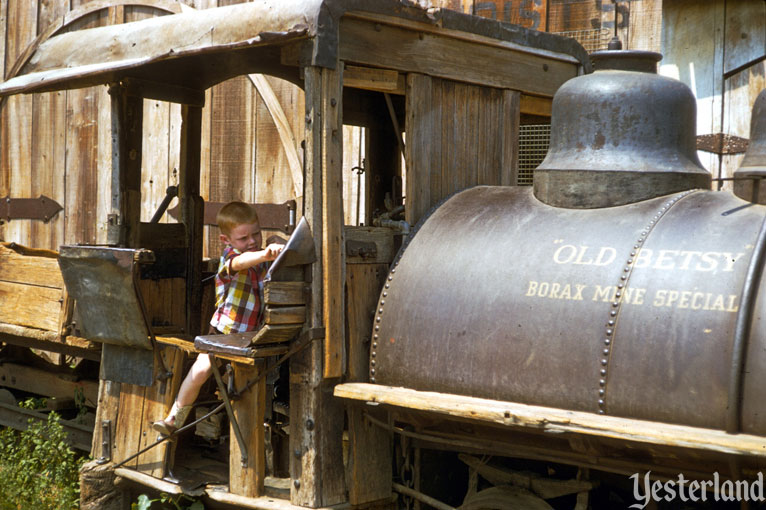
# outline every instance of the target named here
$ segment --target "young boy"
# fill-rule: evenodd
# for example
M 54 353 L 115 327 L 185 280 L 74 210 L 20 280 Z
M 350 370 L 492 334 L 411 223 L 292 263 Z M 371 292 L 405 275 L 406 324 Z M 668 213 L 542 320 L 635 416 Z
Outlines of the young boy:
M 217 216 L 217 223 L 221 231 L 220 240 L 226 244 L 221 257 L 215 279 L 216 289 L 216 310 L 210 322 L 211 334 L 224 334 L 239 333 L 256 330 L 261 320 L 261 302 L 263 279 L 266 273 L 266 262 L 274 260 L 284 247 L 279 244 L 272 244 L 261 250 L 262 237 L 258 218 L 254 209 L 245 203 L 234 201 L 223 206 Z M 202 386 L 212 373 L 210 355 L 200 353 L 181 385 L 178 395 L 167 417 L 153 424 L 153 428 L 165 435 L 169 435 L 182 426 Z

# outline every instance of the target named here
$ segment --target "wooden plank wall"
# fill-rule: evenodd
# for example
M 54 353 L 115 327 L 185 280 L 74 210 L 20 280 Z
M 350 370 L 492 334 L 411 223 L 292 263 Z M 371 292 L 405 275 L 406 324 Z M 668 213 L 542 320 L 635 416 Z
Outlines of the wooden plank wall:
M 405 212 L 407 221 L 413 225 L 441 200 L 455 192 L 478 184 L 497 185 L 509 185 L 516 182 L 518 146 L 519 93 L 507 90 L 484 88 L 412 73 L 407 77 L 407 117 L 408 135 L 406 161 L 408 176 L 406 184 L 406 197 L 412 197 Z
M 697 99 L 697 135 L 722 133 L 749 139 L 751 110 L 758 93 L 764 89 L 766 69 L 763 60 L 766 55 L 766 44 L 763 28 L 766 23 L 766 4 L 744 0 L 712 0 L 703 4 L 689 0 L 680 0 L 676 2 L 666 2 L 662 11 L 663 24 L 662 51 L 665 56 L 660 73 L 680 79 L 691 88 Z M 701 163 L 716 177 L 730 177 L 739 165 L 744 155 L 720 155 L 699 151 Z M 731 187 L 731 182 L 725 182 L 720 186 L 726 190 Z M 700 33 L 711 35 L 700 39 Z
M 57 249 L 63 244 L 82 243 L 100 244 L 106 242 L 106 221 L 110 203 L 111 158 L 110 101 L 106 86 L 75 90 L 11 97 L 0 108 L 0 197 L 26 198 L 46 195 L 65 207 L 49 224 L 22 219 L 0 224 L 0 239 L 40 248 Z M 296 195 L 281 139 L 269 112 L 254 86 L 245 76 L 221 84 L 207 91 L 204 111 L 201 159 L 201 194 L 206 200 L 225 201 L 236 199 L 264 203 L 279 203 L 298 198 L 298 212 L 302 209 L 301 197 Z M 168 186 L 178 184 L 181 106 L 148 99 L 144 104 L 144 139 L 142 169 L 142 222 L 150 219 L 165 195 Z M 0 28 L 7 37 L 0 37 L 0 61 L 5 79 L 19 56 L 52 23 L 73 10 L 88 8 L 88 0 L 33 0 L 20 2 L 0 0 Z M 133 21 L 166 14 L 169 7 L 178 10 L 178 3 L 170 0 L 142 0 L 147 6 L 116 6 L 94 12 L 65 27 L 65 31 Z M 302 90 L 290 83 L 266 77 L 287 116 L 298 154 L 302 160 L 304 96 Z M 218 257 L 221 248 L 217 228 L 206 227 L 209 242 L 204 244 L 204 256 Z M 183 0 L 184 5 L 200 9 L 239 3 L 243 0 Z M 161 222 L 175 221 L 166 214 Z M 93 5 L 104 6 L 107 2 L 94 1 Z

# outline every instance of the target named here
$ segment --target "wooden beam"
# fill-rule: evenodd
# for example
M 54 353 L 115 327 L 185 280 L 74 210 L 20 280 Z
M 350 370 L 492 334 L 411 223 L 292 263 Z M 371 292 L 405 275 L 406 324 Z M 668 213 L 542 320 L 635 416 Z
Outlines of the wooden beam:
M 9 427 L 18 430 L 27 430 L 30 419 L 42 422 L 46 422 L 48 417 L 47 413 L 39 412 L 0 402 L 0 426 L 5 427 Z M 67 435 L 67 443 L 79 450 L 86 451 L 90 451 L 90 445 L 92 434 L 91 428 L 85 425 L 79 424 L 71 420 L 62 420 L 58 421 L 63 428 Z
M 248 77 L 255 87 L 262 99 L 273 120 L 276 127 L 285 153 L 292 178 L 293 184 L 294 196 L 299 197 L 303 196 L 303 168 L 302 163 L 298 154 L 296 141 L 293 135 L 293 132 L 283 108 L 271 86 L 264 75 L 258 74 L 250 74 Z
M 744 434 L 729 434 L 722 430 L 717 430 L 601 415 L 597 414 L 455 395 L 362 383 L 349 383 L 335 386 L 334 396 L 353 400 L 383 404 L 459 419 L 509 427 L 530 428 L 546 432 L 579 434 L 656 445 L 690 448 L 729 454 L 766 457 L 766 438 Z
M 393 260 L 396 253 L 394 243 L 394 230 L 384 227 L 352 226 L 348 225 L 344 227 L 344 237 L 346 240 L 346 264 L 366 264 L 381 263 L 390 264 Z M 364 247 L 360 250 L 349 252 L 349 248 L 353 248 L 354 243 L 362 243 L 370 246 L 367 250 L 368 254 L 364 254 Z M 372 246 L 374 246 L 374 255 L 372 252 Z
M 306 294 L 307 284 L 303 282 L 286 282 L 270 281 L 265 283 L 264 288 L 264 303 L 267 305 L 306 305 Z
M 526 114 L 539 116 L 550 117 L 552 108 L 552 98 L 533 96 L 525 94 L 520 94 L 520 110 L 522 114 Z
M 348 65 L 344 65 L 343 86 L 400 95 L 404 95 L 405 91 L 405 76 L 397 71 L 386 69 Z
M 234 431 L 233 425 L 230 423 L 229 489 L 231 493 L 249 497 L 256 497 L 264 494 L 265 467 L 265 446 L 264 413 L 266 402 L 266 377 L 261 377 L 258 383 L 252 386 L 244 396 L 233 403 L 233 411 L 245 444 L 246 452 L 246 461 L 242 463 L 242 453 Z M 258 377 L 264 369 L 262 362 L 257 367 L 234 364 L 234 383 L 236 388 L 242 388 L 250 381 Z
M 205 94 L 204 90 L 194 89 L 181 86 L 155 82 L 137 78 L 126 78 L 121 81 L 129 95 L 144 98 L 183 104 L 203 108 L 205 101 Z
M 0 367 L 0 386 L 27 391 L 45 396 L 61 398 L 74 397 L 76 392 L 82 392 L 85 399 L 90 405 L 95 407 L 98 401 L 98 381 L 76 380 L 63 374 L 57 374 L 49 371 L 12 363 L 2 363 Z
M 373 424 L 362 415 L 364 411 L 357 406 L 348 406 L 348 454 L 347 475 L 349 495 L 349 502 L 353 505 L 360 505 L 391 497 L 392 483 L 392 438 L 389 432 Z M 372 320 L 380 294 L 388 272 L 388 263 L 354 264 L 347 267 L 346 286 L 348 294 L 347 309 L 349 356 L 349 381 L 368 382 L 370 343 L 372 335 Z
M 516 90 L 530 94 L 552 97 L 556 90 L 566 81 L 578 75 L 579 64 L 556 59 L 545 54 L 537 54 L 447 37 L 434 32 L 426 35 L 414 30 L 344 17 L 340 22 L 340 60 L 371 66 L 385 67 L 401 72 L 413 72 L 458 81 Z
M 315 508 L 344 502 L 346 498 L 344 478 L 342 445 L 341 441 L 343 426 L 342 402 L 332 398 L 330 381 L 323 379 L 324 348 L 322 342 L 316 341 L 295 356 L 290 361 L 290 450 L 291 504 Z M 311 289 L 311 299 L 307 316 L 308 328 L 324 327 L 325 263 L 326 252 L 324 248 L 327 239 L 325 227 L 323 174 L 326 170 L 323 143 L 327 138 L 328 121 L 325 117 L 333 110 L 326 110 L 329 95 L 340 90 L 340 71 L 308 66 L 305 70 L 306 124 L 306 160 L 304 214 L 311 226 L 316 245 L 317 261 L 307 268 Z M 338 239 L 333 240 L 341 247 L 342 235 L 336 234 Z M 331 219 L 338 223 L 342 222 L 342 214 Z M 340 104 L 335 94 L 336 108 Z M 327 90 L 332 83 L 332 90 Z
M 207 497 L 216 502 L 222 503 L 240 508 L 245 508 L 257 510 L 305 510 L 305 507 L 296 505 L 286 501 L 271 497 L 264 496 L 256 498 L 247 497 L 234 494 L 214 488 L 209 488 L 206 492 Z M 316 510 L 350 510 L 352 507 L 348 504 L 338 504 L 338 505 L 316 508 Z
M 8 324 L 0 324 L 0 341 L 9 344 L 87 359 L 94 361 L 101 361 L 101 344 L 90 342 L 84 339 L 69 336 L 62 339 L 57 331 L 47 331 Z
M 321 75 L 322 94 L 320 98 L 319 110 L 321 153 L 320 165 L 322 188 L 322 233 L 323 320 L 325 329 L 323 376 L 327 378 L 338 378 L 344 374 L 344 268 L 344 251 L 343 178 L 342 174 L 343 158 L 342 94 L 343 68 L 340 62 L 335 70 L 323 69 Z
M 143 99 L 128 95 L 125 87 L 114 85 L 108 90 L 111 96 L 112 150 L 112 182 L 111 211 L 108 216 L 108 227 L 107 238 L 110 245 L 126 247 L 138 247 L 141 200 L 141 175 L 143 120 Z
M 200 194 L 200 168 L 202 113 L 202 107 L 184 105 L 181 112 L 182 116 L 180 159 L 179 194 L 181 205 L 181 221 L 186 227 L 187 266 L 186 279 L 186 310 L 185 333 L 191 335 L 202 334 L 201 302 L 202 292 L 202 252 L 204 213 L 204 202 Z

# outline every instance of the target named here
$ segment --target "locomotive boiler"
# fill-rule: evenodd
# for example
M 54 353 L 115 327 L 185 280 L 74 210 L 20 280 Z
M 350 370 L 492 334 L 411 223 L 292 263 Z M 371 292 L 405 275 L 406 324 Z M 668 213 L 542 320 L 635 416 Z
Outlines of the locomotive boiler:
M 424 218 L 404 242 L 381 292 L 374 319 L 369 368 L 370 383 L 518 403 L 572 411 L 766 437 L 766 402 L 761 391 L 766 384 L 766 331 L 761 270 L 763 266 L 766 208 L 750 201 L 752 186 L 738 196 L 726 191 L 710 191 L 711 177 L 697 159 L 695 137 L 695 102 L 690 90 L 678 81 L 656 75 L 657 53 L 609 50 L 592 54 L 595 72 L 571 80 L 559 89 L 553 101 L 551 145 L 548 155 L 535 172 L 533 188 L 477 186 L 451 196 Z M 757 175 L 764 162 L 748 155 L 748 176 Z

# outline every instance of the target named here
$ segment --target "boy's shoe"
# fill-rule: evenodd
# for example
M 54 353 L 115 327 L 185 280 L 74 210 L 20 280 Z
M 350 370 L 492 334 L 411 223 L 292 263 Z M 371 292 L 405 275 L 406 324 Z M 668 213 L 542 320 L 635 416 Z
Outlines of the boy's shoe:
M 162 434 L 168 436 L 175 432 L 178 428 L 182 427 L 192 407 L 191 405 L 179 407 L 175 401 L 167 417 L 163 420 L 156 421 L 152 425 L 153 428 Z
M 177 429 L 177 427 L 169 424 L 164 421 L 166 420 L 155 421 L 152 425 L 153 429 L 157 431 L 163 435 L 168 436 L 172 435 Z

